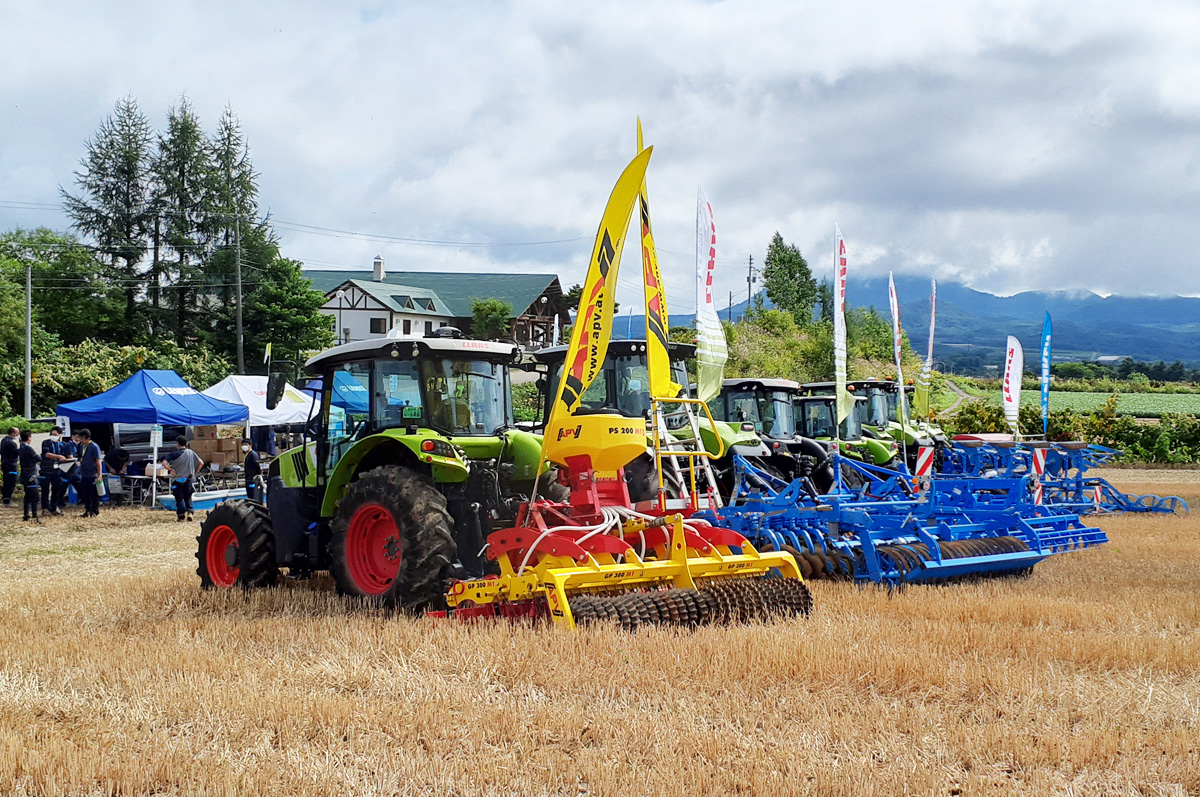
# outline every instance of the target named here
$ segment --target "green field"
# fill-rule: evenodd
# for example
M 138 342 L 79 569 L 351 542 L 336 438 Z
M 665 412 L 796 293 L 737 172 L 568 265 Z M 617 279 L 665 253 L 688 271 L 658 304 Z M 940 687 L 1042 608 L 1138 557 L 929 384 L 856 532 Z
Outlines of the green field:
M 1188 393 L 1122 393 L 1118 403 L 1118 412 L 1122 414 L 1151 418 L 1161 417 L 1164 413 L 1186 413 L 1200 415 L 1200 394 Z M 1051 391 L 1051 409 L 1069 409 L 1084 412 L 1103 406 L 1111 394 L 1100 392 L 1063 392 Z M 1040 394 L 1036 391 L 1025 390 L 1022 394 L 1022 403 L 1037 406 L 1040 402 Z

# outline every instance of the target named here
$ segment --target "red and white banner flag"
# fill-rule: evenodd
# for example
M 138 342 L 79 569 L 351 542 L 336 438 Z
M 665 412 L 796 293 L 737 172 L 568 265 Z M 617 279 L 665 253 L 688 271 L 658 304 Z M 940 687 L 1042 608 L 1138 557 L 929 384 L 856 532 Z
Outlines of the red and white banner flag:
M 1020 341 L 1013 336 L 1008 336 L 1007 341 L 1004 372 L 1002 386 L 1002 399 L 1005 418 L 1014 435 L 1019 437 L 1019 415 L 1021 384 L 1024 369 L 1023 362 L 1023 351 Z
M 902 371 L 902 336 L 900 314 L 897 295 L 894 283 L 893 273 L 889 272 L 889 302 L 892 319 L 894 347 L 894 353 L 899 401 L 899 420 L 901 424 L 907 424 L 908 420 L 907 402 Z
M 697 232 L 696 247 L 697 281 L 697 397 L 706 402 L 719 394 L 723 377 L 724 367 L 727 360 L 727 347 L 722 326 L 714 304 L 713 291 L 716 257 L 716 228 L 711 205 L 702 188 L 698 188 L 697 206 Z
M 853 399 L 847 389 L 847 336 L 845 318 L 847 263 L 846 247 L 839 227 L 835 222 L 834 292 L 833 342 L 835 365 L 835 389 L 838 424 L 851 413 L 853 406 Z

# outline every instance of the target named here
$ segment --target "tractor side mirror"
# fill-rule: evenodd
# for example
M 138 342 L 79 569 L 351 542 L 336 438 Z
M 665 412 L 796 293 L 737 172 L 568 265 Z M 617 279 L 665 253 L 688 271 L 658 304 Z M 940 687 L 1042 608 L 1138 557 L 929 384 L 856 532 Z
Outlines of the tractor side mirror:
M 266 406 L 268 410 L 274 410 L 283 398 L 289 379 L 292 363 L 284 361 L 279 361 L 271 363 L 271 370 L 268 376 L 266 395 Z

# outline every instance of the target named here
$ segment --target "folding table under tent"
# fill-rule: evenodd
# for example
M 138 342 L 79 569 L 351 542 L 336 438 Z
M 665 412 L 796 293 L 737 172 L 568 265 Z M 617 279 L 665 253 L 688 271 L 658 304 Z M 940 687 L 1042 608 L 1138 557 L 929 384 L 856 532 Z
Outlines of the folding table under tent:
M 69 418 L 73 428 L 86 424 L 101 423 L 154 424 L 161 426 L 184 426 L 238 424 L 245 423 L 250 413 L 246 406 L 216 399 L 197 391 L 172 370 L 143 370 L 137 372 L 114 388 L 92 397 L 58 405 L 57 415 Z M 152 481 L 152 502 L 157 496 L 157 479 Z M 157 446 L 153 454 L 154 463 L 158 461 Z

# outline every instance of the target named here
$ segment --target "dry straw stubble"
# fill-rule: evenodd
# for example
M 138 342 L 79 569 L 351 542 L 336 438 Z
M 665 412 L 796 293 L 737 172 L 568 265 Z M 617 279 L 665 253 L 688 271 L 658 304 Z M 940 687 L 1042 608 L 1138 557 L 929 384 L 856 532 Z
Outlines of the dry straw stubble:
M 740 628 L 653 629 L 627 634 L 603 627 L 568 633 L 544 626 L 451 623 L 391 616 L 340 600 L 325 589 L 295 584 L 253 595 L 201 592 L 193 572 L 191 528 L 118 510 L 90 523 L 55 520 L 34 531 L 7 515 L 0 518 L 0 789 L 17 793 L 684 794 L 777 793 L 864 794 L 1183 794 L 1200 792 L 1200 606 L 1196 598 L 1200 535 L 1189 519 L 1124 517 L 1105 520 L 1112 544 L 1040 564 L 1032 578 L 888 592 L 815 582 L 816 611 L 808 620 Z

